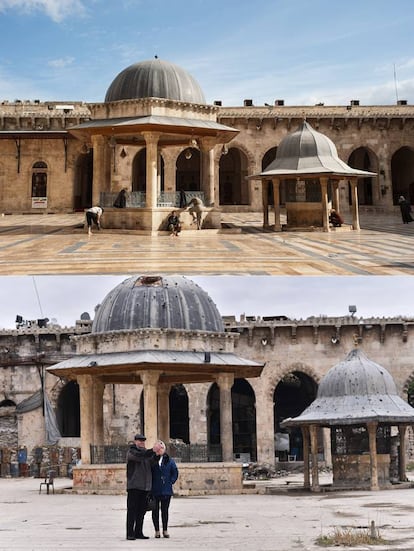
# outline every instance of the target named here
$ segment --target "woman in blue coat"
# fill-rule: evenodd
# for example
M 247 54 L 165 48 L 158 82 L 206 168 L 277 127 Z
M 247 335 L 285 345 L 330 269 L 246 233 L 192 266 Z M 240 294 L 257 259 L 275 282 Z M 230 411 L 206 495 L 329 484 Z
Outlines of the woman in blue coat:
M 173 485 L 176 481 L 178 477 L 178 469 L 175 462 L 166 452 L 166 446 L 162 441 L 158 441 L 160 448 L 157 454 L 159 456 L 158 461 L 152 468 L 152 488 L 151 492 L 155 499 L 155 507 L 152 513 L 152 518 L 155 531 L 155 537 L 160 538 L 159 513 L 161 509 L 161 516 L 163 533 L 163 537 L 170 538 L 168 531 L 169 507 L 173 490 Z

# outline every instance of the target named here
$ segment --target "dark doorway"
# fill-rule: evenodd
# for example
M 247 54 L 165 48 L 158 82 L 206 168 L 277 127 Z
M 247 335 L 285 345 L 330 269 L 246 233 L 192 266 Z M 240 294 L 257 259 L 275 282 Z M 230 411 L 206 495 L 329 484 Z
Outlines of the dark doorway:
M 62 437 L 80 437 L 80 411 L 79 388 L 77 382 L 71 381 L 65 385 L 62 389 L 58 399 L 57 410 L 57 420 Z
M 274 413 L 276 452 L 276 456 L 281 460 L 286 460 L 291 456 L 298 460 L 303 460 L 303 449 L 302 434 L 300 428 L 293 428 L 288 430 L 280 428 L 280 423 L 286 418 L 299 416 L 316 398 L 317 388 L 316 383 L 307 375 L 297 370 L 286 375 L 278 384 L 274 392 Z
M 93 167 L 93 151 L 91 150 L 87 153 L 79 155 L 76 164 L 75 171 L 74 194 L 74 211 L 81 211 L 92 206 Z
M 233 449 L 236 459 L 240 458 L 245 461 L 256 461 L 257 457 L 256 432 L 256 421 L 255 394 L 250 384 L 244 379 L 235 379 L 232 389 L 233 438 Z
M 360 147 L 352 152 L 349 158 L 348 164 L 353 168 L 371 172 L 377 172 L 377 161 L 372 153 L 366 148 Z M 373 187 L 374 177 L 358 178 L 358 201 L 360 205 L 373 205 Z M 351 205 L 351 194 L 349 191 L 349 200 Z
M 401 195 L 410 200 L 410 204 L 414 204 L 414 151 L 408 147 L 401 147 L 393 156 L 391 162 L 392 183 L 393 191 L 393 204 L 398 206 L 398 200 Z
M 236 148 L 230 148 L 225 155 L 221 156 L 219 164 L 219 186 L 220 190 L 219 195 L 220 205 L 240 205 L 249 204 L 249 194 L 248 181 L 246 180 L 247 172 L 247 157 L 243 152 Z
M 200 150 L 193 148 L 186 148 L 178 157 L 176 163 L 176 191 L 201 191 L 200 174 L 200 165 L 201 159 Z
M 147 176 L 146 169 L 146 148 L 143 148 L 136 154 L 133 160 L 132 166 L 131 183 L 131 192 L 140 192 L 145 194 L 146 190 L 146 180 Z M 159 159 L 159 170 L 158 168 L 160 191 L 164 191 L 164 162 L 162 157 L 160 154 Z
M 188 397 L 185 387 L 181 384 L 177 385 L 174 385 L 171 390 L 169 396 L 170 420 L 170 438 L 175 439 L 179 439 L 188 444 L 190 443 L 189 434 L 189 420 Z

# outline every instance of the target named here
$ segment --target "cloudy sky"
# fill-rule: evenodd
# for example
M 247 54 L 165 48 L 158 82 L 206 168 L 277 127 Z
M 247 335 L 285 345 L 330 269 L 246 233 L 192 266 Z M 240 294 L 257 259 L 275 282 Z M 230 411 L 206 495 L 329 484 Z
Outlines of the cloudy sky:
M 400 316 L 414 318 L 414 277 L 378 277 L 275 277 L 231 276 L 189 277 L 209 293 L 222 315 L 235 315 L 238 319 L 241 314 L 261 316 L 270 315 L 283 315 L 297 319 L 320 315 L 337 316 L 347 316 L 350 304 L 357 307 L 356 317 L 377 317 Z M 0 277 L 0 328 L 14 328 L 16 315 L 21 315 L 26 320 L 45 318 L 54 319 L 62 326 L 72 326 L 84 311 L 93 318 L 95 308 L 112 288 L 129 276 L 103 276 L 44 276 Z
M 244 99 L 252 99 L 258 106 L 283 98 L 287 105 L 348 104 L 351 99 L 359 99 L 362 104 L 391 104 L 400 98 L 414 104 L 414 57 L 413 44 L 414 12 L 412 0 L 294 0 L 104 0 L 0 0 L 0 99 L 29 99 L 98 102 L 103 101 L 107 88 L 118 73 L 131 64 L 158 56 L 181 66 L 192 74 L 204 90 L 207 102 L 222 100 L 224 105 L 241 105 Z

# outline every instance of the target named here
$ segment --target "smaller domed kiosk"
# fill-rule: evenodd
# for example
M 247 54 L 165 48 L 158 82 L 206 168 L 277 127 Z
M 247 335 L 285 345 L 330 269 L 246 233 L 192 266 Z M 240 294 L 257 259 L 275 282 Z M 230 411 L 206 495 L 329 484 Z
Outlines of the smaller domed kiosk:
M 221 226 L 220 213 L 216 208 L 215 187 L 214 156 L 220 152 L 223 145 L 231 141 L 238 131 L 217 122 L 218 107 L 206 104 L 203 92 L 195 79 L 185 70 L 170 62 L 156 58 L 131 65 L 118 74 L 108 88 L 104 103 L 91 105 L 92 120 L 72 127 L 68 130 L 84 144 L 85 151 L 93 150 L 93 176 L 92 203 L 105 207 L 104 226 L 108 228 L 131 229 L 152 232 L 166 229 L 166 221 L 172 209 L 182 209 L 182 229 L 188 229 L 191 219 L 184 207 L 195 197 L 202 200 L 204 206 L 202 223 L 204 228 L 217 228 Z M 195 182 L 177 182 L 177 161 L 184 154 L 186 159 L 198 157 L 192 173 Z M 121 210 L 113 207 L 115 198 L 122 189 L 127 190 L 127 206 Z
M 269 227 L 269 184 L 273 183 L 273 194 L 275 213 L 274 231 L 282 231 L 280 216 L 280 186 L 283 181 L 286 191 L 286 202 L 287 224 L 286 229 L 320 228 L 326 231 L 330 231 L 329 217 L 331 206 L 339 213 L 339 181 L 348 180 L 351 186 L 352 210 L 352 229 L 360 230 L 359 221 L 357 183 L 357 179 L 377 174 L 352 168 L 339 158 L 334 143 L 325 135 L 313 129 L 308 122 L 304 121 L 297 129 L 282 140 L 278 148 L 275 160 L 259 174 L 250 177 L 250 179 L 262 179 L 263 207 L 264 211 L 263 224 L 264 229 Z
M 406 427 L 414 424 L 414 409 L 398 396 L 395 384 L 389 372 L 381 366 L 367 358 L 360 349 L 353 349 L 344 360 L 332 368 L 321 381 L 315 401 L 296 418 L 287 419 L 282 422 L 283 427 L 301 427 L 303 435 L 304 449 L 304 486 L 314 491 L 319 491 L 318 460 L 318 429 L 326 428 L 330 430 L 333 468 L 333 489 L 368 489 L 375 490 L 390 486 L 391 482 L 390 471 L 392 459 L 398 461 L 398 482 L 406 482 L 405 465 L 406 448 L 405 443 Z M 392 455 L 392 430 L 398 431 L 399 439 L 399 454 Z
M 96 312 L 91 333 L 76 337 L 76 355 L 47 369 L 60 378 L 77 381 L 80 391 L 81 447 L 82 466 L 74 469 L 74 488 L 78 490 L 101 491 L 124 489 L 125 466 L 93 465 L 92 448 L 104 445 L 104 391 L 106 385 L 138 385 L 136 411 L 140 410 L 139 399 L 142 390 L 143 398 L 143 418 L 137 430 L 144 431 L 150 446 L 158 437 L 169 443 L 169 413 L 170 409 L 169 392 L 173 385 L 180 384 L 215 382 L 220 389 L 220 439 L 223 464 L 206 463 L 203 469 L 192 466 L 182 467 L 178 491 L 198 493 L 237 491 L 241 489 L 241 465 L 233 462 L 233 442 L 231 388 L 236 377 L 259 377 L 264 365 L 235 355 L 234 348 L 238 335 L 224 331 L 221 315 L 207 293 L 192 281 L 181 276 L 132 276 L 116 287 L 106 296 Z

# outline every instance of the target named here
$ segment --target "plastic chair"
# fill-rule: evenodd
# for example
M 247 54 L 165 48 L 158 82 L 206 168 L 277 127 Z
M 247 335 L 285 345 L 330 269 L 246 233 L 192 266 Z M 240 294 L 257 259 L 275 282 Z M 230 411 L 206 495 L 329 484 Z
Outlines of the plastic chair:
M 43 482 L 40 483 L 39 491 L 39 495 L 41 492 L 42 486 L 46 486 L 46 491 L 48 495 L 49 493 L 49 489 L 51 486 L 53 490 L 53 494 L 55 493 L 54 490 L 54 485 L 55 471 L 51 470 L 49 470 Z

